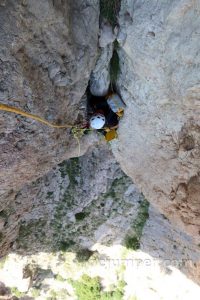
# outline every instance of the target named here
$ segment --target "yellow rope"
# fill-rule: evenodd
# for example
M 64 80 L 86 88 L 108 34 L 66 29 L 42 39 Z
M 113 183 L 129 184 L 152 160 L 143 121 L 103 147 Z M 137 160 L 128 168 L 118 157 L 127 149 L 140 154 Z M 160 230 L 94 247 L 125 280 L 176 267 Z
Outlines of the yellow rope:
M 24 116 L 25 117 L 33 119 L 46 125 L 53 128 L 73 128 L 73 125 L 66 124 L 64 125 L 58 125 L 50 123 L 47 121 L 36 115 L 29 113 L 26 112 L 18 108 L 13 107 L 5 104 L 1 104 L 0 102 L 0 110 L 13 113 Z

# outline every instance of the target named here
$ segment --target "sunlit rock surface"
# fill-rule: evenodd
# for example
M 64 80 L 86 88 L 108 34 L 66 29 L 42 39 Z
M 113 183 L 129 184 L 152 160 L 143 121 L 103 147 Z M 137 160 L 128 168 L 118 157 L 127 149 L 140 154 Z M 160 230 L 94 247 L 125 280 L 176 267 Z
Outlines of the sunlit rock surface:
M 198 245 L 200 241 L 200 192 L 199 178 L 200 156 L 199 146 L 200 130 L 199 107 L 200 91 L 200 55 L 199 51 L 200 45 L 200 8 L 199 1 L 187 0 L 154 1 L 146 0 L 140 1 L 122 0 L 122 8 L 120 14 L 121 31 L 127 34 L 124 46 L 119 50 L 121 74 L 118 83 L 118 88 L 127 106 L 124 117 L 119 128 L 119 141 L 112 145 L 116 157 L 126 174 L 130 176 L 148 200 L 152 203 L 174 223 L 192 236 Z
M 87 87 L 91 72 L 95 66 L 97 55 L 99 20 L 98 0 L 90 1 L 83 1 L 79 0 L 73 1 L 34 1 L 30 0 L 24 1 L 0 1 L 0 38 L 1 42 L 0 57 L 0 103 L 8 104 L 37 115 L 53 123 L 62 124 L 81 124 L 85 122 L 86 103 L 80 103 Z M 14 198 L 14 192 L 19 190 L 23 185 L 45 174 L 55 165 L 64 160 L 78 155 L 78 146 L 69 129 L 53 129 L 27 118 L 23 118 L 16 114 L 0 112 L 0 202 L 2 208 Z M 94 137 L 84 137 L 81 147 L 81 154 L 94 142 Z

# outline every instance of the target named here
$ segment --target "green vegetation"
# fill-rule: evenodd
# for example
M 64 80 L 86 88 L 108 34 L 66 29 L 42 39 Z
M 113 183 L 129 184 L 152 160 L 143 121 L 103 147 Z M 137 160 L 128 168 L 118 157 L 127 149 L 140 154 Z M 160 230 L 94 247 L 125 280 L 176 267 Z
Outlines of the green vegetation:
M 65 192 L 62 201 L 60 201 L 56 209 L 56 212 L 54 218 L 56 220 L 62 219 L 61 218 L 65 212 L 64 210 L 73 206 L 74 202 L 74 190 L 76 186 L 80 184 L 77 180 L 77 177 L 81 178 L 81 169 L 79 163 L 79 158 L 73 158 L 68 161 L 66 161 L 62 162 L 59 166 L 59 170 L 61 174 L 61 177 L 64 178 L 68 175 L 70 183 Z
M 117 25 L 118 23 L 118 16 L 121 4 L 121 0 L 100 0 L 100 14 L 101 18 L 103 18 L 107 20 L 113 27 Z
M 74 287 L 75 291 L 76 294 L 79 300 L 92 300 L 101 299 L 101 290 L 100 281 L 98 277 L 96 277 L 92 278 L 87 275 L 84 274 L 79 281 L 72 281 L 72 286 Z
M 11 293 L 18 298 L 20 298 L 26 295 L 25 294 L 25 293 L 19 291 L 17 287 L 12 287 L 11 289 Z
M 76 243 L 72 240 L 69 240 L 65 241 L 61 241 L 59 246 L 59 250 L 64 252 L 68 250 L 69 248 L 75 244 Z
M 3 269 L 4 265 L 6 261 L 6 257 L 4 257 L 0 259 L 0 269 Z
M 120 65 L 119 56 L 117 52 L 118 44 L 116 40 L 114 44 L 114 46 L 115 44 L 113 53 L 110 63 L 110 71 L 111 85 L 111 89 L 113 85 L 115 85 L 119 75 L 120 71 Z
M 75 292 L 79 300 L 112 300 L 110 299 L 117 300 L 121 300 L 123 299 L 124 291 L 123 292 L 125 285 L 126 285 L 124 281 L 119 281 L 117 287 L 115 287 L 115 290 L 111 291 L 103 291 L 101 286 L 100 279 L 99 277 L 94 277 L 92 278 L 85 274 L 80 278 L 80 280 L 79 281 L 75 281 L 71 280 L 71 283 L 75 290 Z
M 81 179 L 81 169 L 79 163 L 79 158 L 73 158 L 68 161 L 62 162 L 59 166 L 59 170 L 62 178 L 68 176 L 69 180 L 69 185 L 65 191 L 63 196 L 58 203 L 54 211 L 54 217 L 50 225 L 54 232 L 53 234 L 55 238 L 56 243 L 53 247 L 53 251 L 59 250 L 64 251 L 68 250 L 74 245 L 74 241 L 66 237 L 66 230 L 69 231 L 69 228 L 64 228 L 63 223 L 63 218 L 65 218 L 66 214 L 69 209 L 75 205 L 74 200 L 74 189 L 82 183 L 77 181 L 77 177 Z M 77 222 L 83 220 L 85 216 L 85 214 L 81 212 L 76 215 Z
M 84 262 L 88 261 L 93 254 L 95 252 L 88 250 L 90 249 L 80 249 L 76 254 L 76 258 L 78 262 Z
M 140 237 L 141 239 L 143 229 L 147 219 L 148 219 L 149 215 L 148 211 L 149 207 L 149 202 L 145 199 L 143 199 L 140 205 L 138 214 L 134 222 L 132 227 L 134 231 L 134 234 L 132 235 L 128 235 L 125 239 L 125 244 L 128 249 L 131 249 L 136 250 L 140 248 Z
M 121 186 L 126 184 L 127 180 L 127 177 L 123 176 L 124 177 L 117 178 L 114 180 L 111 186 L 107 192 L 103 195 L 103 199 L 108 199 L 106 198 L 110 197 L 116 200 L 116 201 L 120 199 L 121 197 L 120 193 L 119 195 L 119 190 Z
M 65 289 L 60 289 L 62 290 L 54 291 L 56 290 L 51 290 L 48 297 L 47 296 L 46 300 L 62 300 L 60 299 L 64 300 L 69 298 L 66 297 L 69 295 L 67 290 Z
M 50 294 L 50 297 L 46 298 L 49 300 L 54 300 L 55 299 L 56 300 L 57 298 L 57 293 L 59 293 L 53 290 L 51 290 L 49 294 Z
M 0 232 L 0 244 L 2 242 L 3 238 L 3 234 L 4 233 Z
M 144 226 L 146 222 L 149 217 L 149 212 L 148 214 L 149 206 L 149 202 L 145 199 L 141 202 L 138 214 L 136 219 L 134 223 L 134 228 L 136 233 L 138 237 L 141 237 Z
M 56 275 L 56 280 L 61 281 L 59 282 L 64 282 L 66 280 L 59 274 Z
M 33 240 L 38 243 L 40 243 L 38 242 L 44 243 L 45 228 L 46 222 L 45 220 L 40 219 L 38 220 L 32 220 L 28 223 L 23 223 L 20 225 L 18 239 L 17 237 L 17 242 L 20 247 L 24 249 L 28 249 L 28 248 L 31 243 L 30 242 L 30 238 L 33 243 Z
M 115 212 L 122 202 L 123 192 L 129 184 L 127 181 L 127 177 L 122 175 L 120 178 L 116 178 L 106 193 L 99 195 L 99 198 L 91 202 L 82 212 L 78 212 L 75 216 L 77 222 L 75 227 L 73 222 L 66 224 L 64 220 L 69 209 L 77 207 L 77 203 L 75 203 L 73 195 L 76 188 L 81 186 L 81 181 L 77 182 L 75 186 L 70 184 L 64 193 L 64 196 L 60 200 L 57 205 L 54 211 L 54 217 L 51 221 L 51 227 L 53 230 L 53 234 L 55 237 L 55 243 L 53 246 L 53 251 L 71 251 L 78 252 L 77 260 L 80 262 L 83 261 L 82 253 L 79 252 L 80 248 L 78 244 L 73 240 L 73 236 L 83 235 L 90 236 L 93 231 L 105 221 L 111 214 L 115 214 Z M 105 203 L 108 198 L 113 198 L 114 202 L 113 205 L 113 209 L 109 211 L 110 215 L 106 217 L 103 212 Z M 81 172 L 80 167 L 78 162 L 73 160 L 73 166 L 70 167 L 77 169 L 77 172 Z M 62 167 L 63 177 L 69 170 L 66 162 Z M 95 218 L 95 222 L 93 219 L 93 211 L 99 210 L 99 217 Z M 91 222 L 87 222 L 90 217 L 92 220 Z M 85 262 L 87 259 L 87 253 L 84 260 Z M 76 177 L 74 181 L 75 184 Z
M 63 162 L 59 165 L 60 169 L 59 169 L 61 173 L 61 177 L 64 178 L 65 178 L 66 175 L 68 175 L 70 181 L 70 185 L 75 186 L 77 183 L 76 176 L 80 175 L 80 169 L 79 162 L 79 158 L 73 158 L 68 161 L 65 161 Z
M 128 249 L 137 250 L 140 248 L 140 243 L 139 239 L 136 235 L 132 236 L 130 236 L 128 235 L 125 240 L 125 244 Z
M 31 292 L 32 297 L 36 298 L 40 296 L 40 290 L 37 288 L 33 288 L 32 287 Z
M 0 217 L 4 219 L 8 218 L 7 217 L 7 214 L 3 209 L 0 213 Z
M 76 220 L 79 221 L 83 220 L 87 215 L 86 213 L 82 212 L 78 213 L 76 213 L 75 216 Z
M 48 192 L 47 193 L 47 198 L 46 196 L 47 199 L 52 198 L 54 193 L 52 192 L 54 191 L 50 191 Z

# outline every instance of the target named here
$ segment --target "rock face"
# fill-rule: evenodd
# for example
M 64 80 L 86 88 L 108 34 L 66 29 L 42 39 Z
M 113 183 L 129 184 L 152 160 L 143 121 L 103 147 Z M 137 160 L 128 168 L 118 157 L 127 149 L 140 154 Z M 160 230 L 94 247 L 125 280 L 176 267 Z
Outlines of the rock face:
M 198 247 L 193 244 L 191 238 L 173 227 L 164 215 L 160 214 L 155 208 L 146 206 L 145 221 L 141 212 L 145 199 L 138 191 L 131 179 L 122 172 L 107 144 L 101 144 L 88 152 L 80 158 L 73 158 L 58 165 L 41 178 L 21 189 L 8 209 L 3 211 L 6 222 L 4 229 L 5 238 L 1 249 L 5 249 L 6 241 L 10 239 L 12 231 L 18 234 L 13 244 L 11 253 L 0 261 L 0 292 L 14 294 L 22 299 L 26 296 L 36 299 L 45 299 L 49 296 L 59 299 L 76 299 L 69 279 L 77 280 L 81 274 L 88 274 L 92 277 L 99 275 L 105 288 L 117 283 L 119 279 L 123 279 L 126 287 L 125 298 L 127 300 L 136 295 L 138 300 L 151 299 L 169 299 L 168 292 L 171 299 L 193 299 L 193 295 L 199 295 L 200 288 L 185 277 L 183 272 L 199 284 L 199 265 L 200 255 Z M 136 227 L 140 227 L 143 223 L 140 239 L 140 246 L 137 250 L 125 247 L 126 235 L 131 235 Z M 172 289 L 174 283 L 179 282 L 183 289 Z M 133 288 L 133 278 L 136 283 Z
M 80 158 L 73 158 L 60 164 L 54 168 L 44 176 L 31 183 L 26 185 L 17 192 L 13 192 L 14 198 L 11 202 L 10 198 L 4 198 L 4 200 L 10 200 L 0 213 L 0 244 L 1 248 L 0 257 L 8 253 L 9 249 L 23 255 L 64 250 L 78 252 L 83 249 L 89 249 L 96 243 L 101 243 L 106 245 L 123 243 L 126 235 L 130 228 L 133 221 L 137 214 L 138 208 L 143 197 L 137 190 L 130 179 L 121 170 L 119 165 L 114 158 L 106 143 L 90 151 Z
M 200 206 L 199 202 L 200 182 L 199 162 L 200 154 L 200 123 L 199 119 L 200 81 L 199 29 L 200 11 L 198 1 L 182 0 L 159 1 L 141 0 L 123 0 L 119 20 L 119 27 L 115 33 L 109 26 L 102 27 L 100 41 L 101 53 L 98 58 L 98 43 L 99 19 L 98 0 L 52 1 L 17 1 L 11 0 L 0 2 L 1 45 L 0 54 L 0 102 L 17 107 L 40 116 L 53 123 L 62 124 L 80 124 L 84 122 L 86 110 L 86 89 L 90 78 L 93 94 L 106 95 L 110 82 L 109 65 L 113 50 L 113 40 L 117 38 L 121 72 L 116 86 L 127 106 L 124 117 L 120 124 L 118 141 L 112 142 L 113 151 L 125 172 L 133 181 L 123 173 L 108 147 L 104 145 L 94 148 L 81 158 L 76 158 L 99 140 L 95 134 L 84 135 L 81 141 L 79 153 L 76 136 L 69 130 L 54 130 L 29 119 L 0 111 L 0 206 L 0 258 L 12 249 L 14 259 L 24 255 L 19 279 L 26 282 L 25 292 L 30 296 L 29 287 L 31 280 L 29 265 L 33 256 L 36 262 L 46 256 L 49 262 L 42 271 L 50 267 L 56 271 L 44 273 L 57 282 L 54 275 L 67 268 L 67 279 L 72 275 L 68 270 L 68 252 L 73 254 L 72 264 L 74 268 L 74 259 L 88 259 L 94 254 L 113 259 L 142 259 L 149 255 L 165 268 L 165 282 L 175 263 L 184 261 L 185 265 L 175 266 L 199 283 L 199 249 L 188 235 L 173 227 L 165 216 L 178 225 L 200 242 Z M 7 280 L 6 285 L 15 287 L 16 278 L 11 276 L 1 260 L 0 281 Z M 133 275 L 141 282 L 141 273 L 127 270 L 125 277 L 131 290 Z M 138 186 L 145 196 L 156 207 L 150 206 L 149 213 L 147 202 L 134 185 Z M 147 274 L 145 284 L 152 290 Z M 120 256 L 115 255 L 115 249 L 120 249 Z M 149 295 L 137 299 L 148 299 Z M 44 282 L 44 295 L 47 287 Z M 123 245 L 133 249 L 127 250 Z M 12 258 L 8 265 L 12 266 Z
M 122 7 L 120 15 L 120 23 L 123 33 L 125 27 L 127 36 L 125 44 L 119 52 L 121 71 L 121 75 L 118 81 L 118 88 L 127 106 L 119 131 L 119 141 L 113 144 L 113 150 L 125 173 L 129 175 L 144 194 L 147 199 L 151 202 L 172 221 L 194 237 L 198 244 L 200 240 L 200 183 L 200 163 L 200 121 L 199 117 L 200 109 L 200 52 L 200 9 L 199 2 L 191 0 L 152 1 L 148 0 L 137 1 L 122 0 Z
M 91 75 L 90 82 L 90 91 L 92 95 L 97 96 L 104 96 L 108 94 L 110 83 L 110 72 L 109 68 L 110 60 L 112 56 L 113 52 L 113 45 L 111 44 L 103 48 L 101 48 L 99 57 L 96 65 Z
M 133 220 L 136 216 L 139 207 L 143 197 L 137 190 L 130 179 L 122 172 L 119 165 L 115 160 L 111 152 L 105 144 L 90 151 L 81 158 L 75 158 L 63 162 L 57 166 L 46 175 L 29 184 L 25 185 L 21 190 L 16 193 L 14 198 L 0 213 L 1 228 L 0 233 L 1 256 L 7 254 L 9 249 L 22 255 L 64 250 L 69 250 L 77 252 L 82 249 L 88 249 L 98 242 L 106 245 L 123 243 L 126 235 L 130 228 Z
M 97 96 L 106 96 L 109 90 L 110 84 L 110 61 L 112 57 L 113 53 L 113 43 L 116 38 L 116 36 L 113 29 L 111 25 L 105 22 L 102 22 L 100 31 L 99 42 L 100 51 L 99 52 L 99 56 L 94 69 L 92 72 L 90 80 L 90 91 L 92 95 Z
M 80 124 L 84 118 L 86 103 L 81 103 L 81 99 L 85 92 L 91 72 L 96 62 L 98 41 L 99 19 L 98 0 L 90 1 L 62 1 L 58 0 L 52 1 L 45 0 L 39 1 L 18 1 L 10 0 L 0 2 L 0 20 L 1 28 L 0 37 L 1 41 L 0 58 L 0 103 L 11 105 L 46 119 L 50 122 L 64 124 Z M 77 156 L 78 150 L 77 143 L 70 131 L 63 129 L 52 129 L 35 121 L 12 114 L 0 111 L 0 166 L 1 170 L 0 179 L 1 210 L 15 197 L 15 191 L 20 189 L 25 184 L 32 181 L 46 173 L 56 164 L 72 156 Z M 81 146 L 81 154 L 85 151 L 88 146 L 94 143 L 95 137 L 85 138 Z
M 85 121 L 86 102 L 83 96 L 87 87 L 91 71 L 95 65 L 97 54 L 99 19 L 98 0 L 90 1 L 68 1 L 64 3 L 60 0 L 52 1 L 45 0 L 41 1 L 1 1 L 0 8 L 0 20 L 1 28 L 0 37 L 1 41 L 0 58 L 0 103 L 7 104 L 39 116 L 53 123 L 62 124 L 80 124 Z M 16 204 L 17 194 L 22 187 L 44 175 L 54 166 L 66 159 L 83 154 L 89 146 L 94 144 L 98 139 L 93 134 L 81 138 L 80 153 L 77 141 L 69 129 L 53 129 L 27 118 L 17 115 L 0 111 L 0 216 L 0 224 L 1 255 L 7 252 L 17 234 L 18 222 L 25 211 L 30 211 L 32 204 L 26 200 L 17 207 L 18 214 L 11 210 Z M 8 216 L 9 216 L 10 227 L 8 231 Z M 9 215 L 4 215 L 6 210 Z
M 148 253 L 152 257 L 159 260 L 163 271 L 170 274 L 170 268 L 174 267 L 178 269 L 187 275 L 187 277 L 200 284 L 200 252 L 198 247 L 194 245 L 192 238 L 188 235 L 183 232 L 179 229 L 175 228 L 171 222 L 163 215 L 158 212 L 153 206 L 150 206 L 149 211 L 149 217 L 146 223 L 144 228 L 143 233 L 141 240 L 141 249 L 144 253 Z
M 21 207 L 25 206 L 27 208 L 21 216 L 19 222 L 15 221 L 18 225 L 19 231 L 16 242 L 13 246 L 13 251 L 24 255 L 33 254 L 40 252 L 49 252 L 62 250 L 79 252 L 82 249 L 89 249 L 96 243 L 100 243 L 106 245 L 123 243 L 125 236 L 137 214 L 138 208 L 143 197 L 137 190 L 132 183 L 131 179 L 126 176 L 121 170 L 119 165 L 115 160 L 111 152 L 105 144 L 90 151 L 85 155 L 79 158 L 75 158 L 65 161 L 56 167 L 44 177 L 31 184 L 26 186 L 16 197 L 14 204 L 10 209 L 16 212 L 16 216 L 20 214 Z M 7 220 L 7 231 L 12 225 L 14 216 L 12 214 Z M 4 214 L 9 214 L 6 210 Z

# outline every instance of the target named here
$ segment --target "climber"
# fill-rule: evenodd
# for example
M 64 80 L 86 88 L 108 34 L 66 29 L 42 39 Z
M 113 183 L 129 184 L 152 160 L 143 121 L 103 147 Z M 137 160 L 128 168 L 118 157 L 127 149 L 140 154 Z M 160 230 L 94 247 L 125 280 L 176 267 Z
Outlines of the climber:
M 89 98 L 88 105 L 88 111 L 89 115 L 91 114 L 89 125 L 92 128 L 98 130 L 103 130 L 103 132 L 107 141 L 109 141 L 117 137 L 116 129 L 118 128 L 119 118 L 122 117 L 125 105 L 121 99 L 117 94 L 116 94 L 111 93 L 108 97 L 96 97 L 92 96 Z
M 100 113 L 94 113 L 90 119 L 90 127 L 94 129 L 98 130 L 103 128 L 106 122 L 106 118 L 105 118 L 104 114 Z

